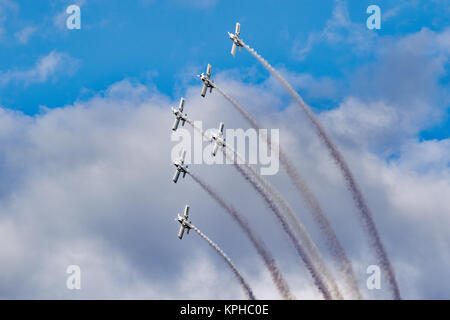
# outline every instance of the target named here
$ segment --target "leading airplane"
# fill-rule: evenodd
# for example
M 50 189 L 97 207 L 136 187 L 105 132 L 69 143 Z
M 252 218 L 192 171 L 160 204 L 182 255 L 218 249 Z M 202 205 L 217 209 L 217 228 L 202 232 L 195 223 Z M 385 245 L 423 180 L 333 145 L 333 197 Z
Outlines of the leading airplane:
M 215 86 L 214 83 L 215 82 L 210 80 L 211 74 L 211 68 L 212 68 L 210 64 L 208 64 L 207 67 L 206 75 L 203 73 L 197 76 L 203 81 L 203 86 L 201 94 L 202 97 L 205 97 L 206 93 L 208 88 L 210 88 L 210 94 Z
M 243 46 L 243 44 L 241 40 L 239 39 L 240 33 L 240 25 L 241 24 L 237 23 L 236 24 L 235 34 L 230 34 L 232 33 L 228 32 L 229 37 L 233 42 L 231 53 L 232 56 L 235 56 L 236 50 L 238 46 L 240 51 L 241 50 Z
M 213 156 L 215 156 L 219 147 L 224 147 L 225 145 L 225 139 L 223 136 L 224 127 L 224 123 L 222 122 L 220 122 L 218 133 L 212 134 L 211 138 L 215 145 L 214 146 L 212 153 Z
M 189 234 L 189 230 L 192 229 L 192 226 L 190 221 L 188 221 L 189 215 L 189 205 L 186 205 L 185 208 L 183 217 L 178 214 L 178 215 L 176 219 L 181 225 L 179 230 L 178 237 L 180 239 L 182 239 L 183 235 L 185 230 L 187 230 L 187 234 Z
M 173 182 L 175 183 L 177 182 L 181 172 L 182 174 L 183 172 L 183 177 L 184 179 L 187 172 L 188 172 L 187 167 L 188 169 L 188 165 L 184 165 L 184 163 L 186 155 L 186 150 L 183 150 L 182 155 L 181 157 L 173 162 L 176 168 L 176 171 L 173 178 Z
M 176 117 L 175 121 L 172 128 L 173 131 L 176 131 L 179 125 L 180 121 L 182 122 L 182 126 L 184 126 L 185 122 L 187 119 L 187 114 L 183 114 L 184 100 L 184 98 L 181 98 L 180 101 L 178 109 L 176 109 L 172 107 L 172 112 Z

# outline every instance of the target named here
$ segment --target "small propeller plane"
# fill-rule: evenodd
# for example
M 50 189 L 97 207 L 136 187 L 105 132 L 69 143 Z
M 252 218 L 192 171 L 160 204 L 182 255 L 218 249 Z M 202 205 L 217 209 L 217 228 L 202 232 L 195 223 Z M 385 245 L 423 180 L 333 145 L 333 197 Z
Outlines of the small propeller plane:
M 177 182 L 181 172 L 182 174 L 183 172 L 183 177 L 184 179 L 187 172 L 188 165 L 184 165 L 184 163 L 186 155 L 186 150 L 183 150 L 182 155 L 181 157 L 173 162 L 176 168 L 176 171 L 173 178 L 173 182 L 175 183 Z
M 187 119 L 187 114 L 183 114 L 184 100 L 184 98 L 181 98 L 180 101 L 178 109 L 176 109 L 172 107 L 172 113 L 174 114 L 176 118 L 172 128 L 173 131 L 176 131 L 181 120 L 182 124 L 183 127 Z
M 239 50 L 241 50 L 243 46 L 243 44 L 241 40 L 239 39 L 240 33 L 240 25 L 241 24 L 237 23 L 236 24 L 235 34 L 231 34 L 229 31 L 228 34 L 233 43 L 231 51 L 231 54 L 234 58 L 236 51 L 237 47 L 239 47 Z
M 214 81 L 210 80 L 211 74 L 211 70 L 212 68 L 210 64 L 208 64 L 207 67 L 206 75 L 203 73 L 197 76 L 203 81 L 203 86 L 201 94 L 202 97 L 205 97 L 206 93 L 208 88 L 210 88 L 210 94 L 215 86 L 214 83 Z
M 225 139 L 223 136 L 224 127 L 224 123 L 222 122 L 220 122 L 218 133 L 212 134 L 211 138 L 215 145 L 214 146 L 212 153 L 213 156 L 215 156 L 219 147 L 224 147 L 225 145 Z
M 178 237 L 180 239 L 182 239 L 183 235 L 185 230 L 187 230 L 187 234 L 189 234 L 189 230 L 192 229 L 191 221 L 188 221 L 189 215 L 189 205 L 186 205 L 185 208 L 183 217 L 178 214 L 177 218 L 175 220 L 179 222 L 181 225 L 179 230 Z

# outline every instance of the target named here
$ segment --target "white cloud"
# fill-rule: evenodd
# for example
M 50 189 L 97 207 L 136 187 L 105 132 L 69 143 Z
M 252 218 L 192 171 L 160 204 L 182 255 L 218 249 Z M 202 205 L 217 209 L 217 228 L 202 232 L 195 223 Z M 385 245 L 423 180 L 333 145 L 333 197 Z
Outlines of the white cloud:
M 313 48 L 320 43 L 336 44 L 340 46 L 344 44 L 350 45 L 352 52 L 357 54 L 369 52 L 373 47 L 373 39 L 376 38 L 376 33 L 366 28 L 365 23 L 358 23 L 351 21 L 349 15 L 346 3 L 340 0 L 336 0 L 334 10 L 333 8 L 332 16 L 326 23 L 324 28 L 320 31 L 309 33 L 306 42 L 297 40 L 294 44 L 293 51 L 294 57 L 300 60 L 304 60 Z
M 420 1 L 416 0 L 410 0 L 408 1 L 396 1 L 395 6 L 385 11 L 383 7 L 382 8 L 382 19 L 383 21 L 387 21 L 399 15 L 402 11 L 411 7 L 417 7 Z
M 33 67 L 23 70 L 11 70 L 1 73 L 0 74 L 0 84 L 5 85 L 14 82 L 24 83 L 26 85 L 34 83 L 41 83 L 53 78 L 60 74 L 69 75 L 73 74 L 78 68 L 80 63 L 79 60 L 72 58 L 68 54 L 59 52 L 54 50 L 47 55 L 40 58 L 38 60 Z
M 0 0 L 0 41 L 6 32 L 4 25 L 7 20 L 8 16 L 12 14 L 16 14 L 17 13 L 19 9 L 19 5 L 15 2 L 11 0 Z
M 171 180 L 173 168 L 170 162 L 172 117 L 169 107 L 178 103 L 158 93 L 155 88 L 125 79 L 90 99 L 32 116 L 0 108 L 0 146 L 2 153 L 0 164 L 0 242 L 10 244 L 0 250 L 0 298 L 243 298 L 239 286 L 215 252 L 195 234 L 190 234 L 180 242 L 176 236 L 179 227 L 173 219 L 186 203 L 191 204 L 191 220 L 227 252 L 260 298 L 279 298 L 265 270 L 247 239 L 224 213 L 188 176 L 175 185 Z M 450 237 L 448 233 L 450 200 L 449 141 L 418 141 L 416 128 L 422 125 L 421 117 L 403 111 L 411 97 L 398 89 L 394 97 L 381 90 L 376 99 L 368 100 L 355 94 L 347 96 L 337 109 L 321 113 L 321 119 L 349 163 L 375 215 L 375 220 L 397 274 L 404 298 L 449 298 L 447 285 L 450 262 Z M 282 145 L 316 193 L 355 267 L 362 289 L 366 280 L 365 267 L 376 262 L 362 234 L 351 199 L 336 168 L 296 105 L 291 105 L 281 111 L 280 89 L 270 81 L 255 86 L 231 79 L 225 73 L 215 75 L 216 83 L 228 92 L 265 126 L 279 128 Z M 257 196 L 230 166 L 193 165 L 191 169 L 203 177 L 244 213 L 272 251 L 298 298 L 320 298 L 310 278 Z M 200 87 L 187 87 L 183 95 L 186 99 L 185 110 L 192 119 L 203 121 L 205 128 L 215 128 L 220 120 L 229 128 L 248 128 L 247 124 L 216 91 L 206 98 L 199 97 Z M 324 253 L 323 243 L 292 186 L 282 172 L 269 178 L 289 200 Z M 433 49 L 433 41 L 441 40 L 439 55 L 446 54 L 446 32 L 415 35 L 404 39 L 402 48 L 424 47 L 419 39 L 432 38 L 427 46 Z M 86 277 L 79 292 L 68 291 L 65 286 L 67 264 L 79 264 Z M 443 92 L 436 86 L 426 86 L 412 92 L 420 101 L 429 96 L 439 98 Z M 309 88 L 316 81 L 308 76 L 291 74 L 297 85 Z M 434 80 L 428 68 L 416 68 L 416 79 Z M 51 72 L 28 71 L 34 79 L 49 79 Z M 389 298 L 387 291 L 371 292 L 365 290 L 366 297 Z M 50 62 L 41 62 L 36 70 L 55 70 Z M 396 150 L 397 157 L 388 161 L 384 156 L 385 150 Z M 382 55 L 381 64 L 392 55 Z M 181 259 L 187 251 L 192 259 Z
M 18 42 L 22 44 L 26 44 L 32 36 L 37 30 L 37 27 L 31 26 L 29 26 L 15 33 L 14 35 Z
M 321 114 L 322 120 L 340 143 L 360 148 L 368 148 L 373 151 L 387 156 L 399 152 L 402 146 L 422 131 L 440 123 L 448 111 L 450 101 L 448 93 L 448 88 L 440 83 L 440 79 L 446 75 L 446 66 L 450 57 L 450 52 L 448 42 L 450 38 L 450 30 L 444 30 L 438 33 L 423 28 L 421 31 L 398 39 L 388 37 L 379 40 L 380 47 L 375 52 L 375 57 L 374 61 L 361 66 L 357 71 L 346 79 L 349 86 L 345 91 L 346 96 L 335 109 Z
M 175 185 L 171 182 L 172 168 L 170 164 L 170 128 L 172 120 L 168 99 L 137 83 L 125 81 L 113 85 L 103 94 L 86 101 L 31 117 L 4 110 L 0 115 L 1 126 L 0 141 L 4 156 L 0 169 L 4 181 L 0 193 L 0 240 L 11 245 L 0 252 L 2 262 L 1 297 L 57 298 L 243 298 L 240 288 L 214 251 L 192 233 L 181 242 L 176 238 L 177 226 L 173 219 L 186 203 L 190 203 L 192 220 L 228 253 L 254 288 L 256 295 L 262 298 L 279 298 L 273 286 L 248 241 L 214 202 L 207 198 L 189 177 Z M 414 148 L 429 147 L 418 143 L 406 148 L 396 164 L 389 164 L 366 151 L 349 147 L 343 149 L 376 215 L 376 221 L 398 274 L 405 298 L 445 297 L 443 284 L 429 278 L 444 272 L 450 265 L 448 257 L 440 251 L 449 249 L 446 227 L 450 221 L 445 213 L 450 204 L 450 185 L 438 174 L 448 170 L 441 161 L 449 157 L 445 143 L 426 160 L 436 171 L 418 170 L 411 162 L 416 158 Z M 351 257 L 362 271 L 358 276 L 363 286 L 365 279 L 364 266 L 372 263 L 352 212 L 352 202 L 341 182 L 336 169 L 311 137 L 307 124 L 288 128 L 291 112 L 298 114 L 297 106 L 281 113 L 275 112 L 278 98 L 261 87 L 245 85 L 219 75 L 216 81 L 259 117 L 265 109 L 273 111 L 259 120 L 282 128 L 281 135 L 286 148 L 312 184 Z M 198 172 L 244 212 L 274 251 L 297 297 L 306 298 L 320 298 L 305 270 L 300 265 L 278 229 L 266 214 L 257 197 L 230 167 L 193 166 L 192 170 Z M 199 96 L 199 86 L 186 91 L 186 112 L 195 119 L 204 120 L 205 126 L 214 127 L 220 118 L 229 127 L 247 126 L 217 93 L 204 99 Z M 65 286 L 67 264 L 79 264 L 86 275 L 81 292 L 68 291 Z M 359 124 L 365 118 L 362 114 L 353 121 L 355 126 L 388 128 L 394 124 L 381 118 L 371 118 Z M 298 209 L 299 204 L 290 185 L 282 174 L 273 179 Z M 352 113 L 354 106 L 347 106 L 340 113 Z M 426 281 L 432 281 L 433 287 L 421 290 Z M 179 259 L 188 250 L 192 260 Z M 308 223 L 311 233 L 317 238 L 313 226 Z M 195 278 L 197 285 L 190 284 Z

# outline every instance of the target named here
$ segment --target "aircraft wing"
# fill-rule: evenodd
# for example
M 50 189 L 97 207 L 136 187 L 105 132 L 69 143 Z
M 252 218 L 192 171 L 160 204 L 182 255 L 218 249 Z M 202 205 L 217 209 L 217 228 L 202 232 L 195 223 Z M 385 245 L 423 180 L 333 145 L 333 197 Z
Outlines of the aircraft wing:
M 205 97 L 207 89 L 207 85 L 205 84 L 204 84 L 202 89 L 201 96 L 204 97 Z
M 233 42 L 231 51 L 231 55 L 234 56 L 235 56 L 237 45 L 236 47 L 236 43 Z
M 184 233 L 185 227 L 182 225 L 181 224 L 178 235 L 179 239 L 182 239 Z
M 219 131 L 222 136 L 223 134 L 224 128 L 224 124 L 222 121 L 219 126 Z
M 173 182 L 176 183 L 177 183 L 180 173 L 180 172 L 177 168 L 173 178 Z
M 184 218 L 187 220 L 188 219 L 190 206 L 188 205 L 186 205 L 184 213 Z
M 180 113 L 183 112 L 184 104 L 184 98 L 181 98 L 180 101 L 179 105 L 179 109 Z
M 206 74 L 208 78 L 209 79 L 211 75 L 211 70 L 212 68 L 210 64 L 207 65 L 207 70 Z
M 175 121 L 172 128 L 173 131 L 176 131 L 178 127 L 180 120 L 180 119 L 178 116 L 175 120 Z
M 217 152 L 219 145 L 217 142 L 214 142 L 214 146 L 213 148 L 212 155 L 215 156 Z
M 238 38 L 240 34 L 240 24 L 237 22 L 236 25 L 235 34 Z

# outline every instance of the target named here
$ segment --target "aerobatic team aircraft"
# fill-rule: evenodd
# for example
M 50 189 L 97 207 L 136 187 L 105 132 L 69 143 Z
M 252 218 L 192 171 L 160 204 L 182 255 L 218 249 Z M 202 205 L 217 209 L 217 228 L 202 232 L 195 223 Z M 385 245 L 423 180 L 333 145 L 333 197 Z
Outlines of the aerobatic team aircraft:
M 225 138 L 223 138 L 224 124 L 223 122 L 220 122 L 219 129 L 217 133 L 216 133 L 211 136 L 212 140 L 214 143 L 215 144 L 212 153 L 212 155 L 215 156 L 219 147 L 224 147 L 225 145 Z
M 228 34 L 233 43 L 231 51 L 231 55 L 235 56 L 236 50 L 236 49 L 238 46 L 240 51 L 241 50 L 243 46 L 243 44 L 241 40 L 239 39 L 240 31 L 240 25 L 241 24 L 237 23 L 236 24 L 235 34 L 231 34 L 229 31 Z
M 182 239 L 185 229 L 187 229 L 187 234 L 189 234 L 189 230 L 193 227 L 192 226 L 190 221 L 188 221 L 189 215 L 189 205 L 186 205 L 185 208 L 183 217 L 178 214 L 178 218 L 177 216 L 176 220 L 177 221 L 181 224 L 178 235 L 179 239 Z
M 212 68 L 210 64 L 208 64 L 207 67 L 206 75 L 203 73 L 197 76 L 203 81 L 203 86 L 201 94 L 202 97 L 205 97 L 206 93 L 208 88 L 210 88 L 210 92 L 211 94 L 213 87 L 214 89 L 214 81 L 212 81 L 210 80 L 211 74 L 211 68 Z
M 176 183 L 178 180 L 180 173 L 183 173 L 183 177 L 184 179 L 187 172 L 188 165 L 184 166 L 184 163 L 186 155 L 186 150 L 183 150 L 182 155 L 181 157 L 173 162 L 176 168 L 176 171 L 173 178 L 173 182 Z
M 181 97 L 178 109 L 176 109 L 172 107 L 172 112 L 176 117 L 175 121 L 172 128 L 173 131 L 176 131 L 181 120 L 182 123 L 182 126 L 184 126 L 185 122 L 187 119 L 187 114 L 183 114 L 184 99 L 182 98 Z

